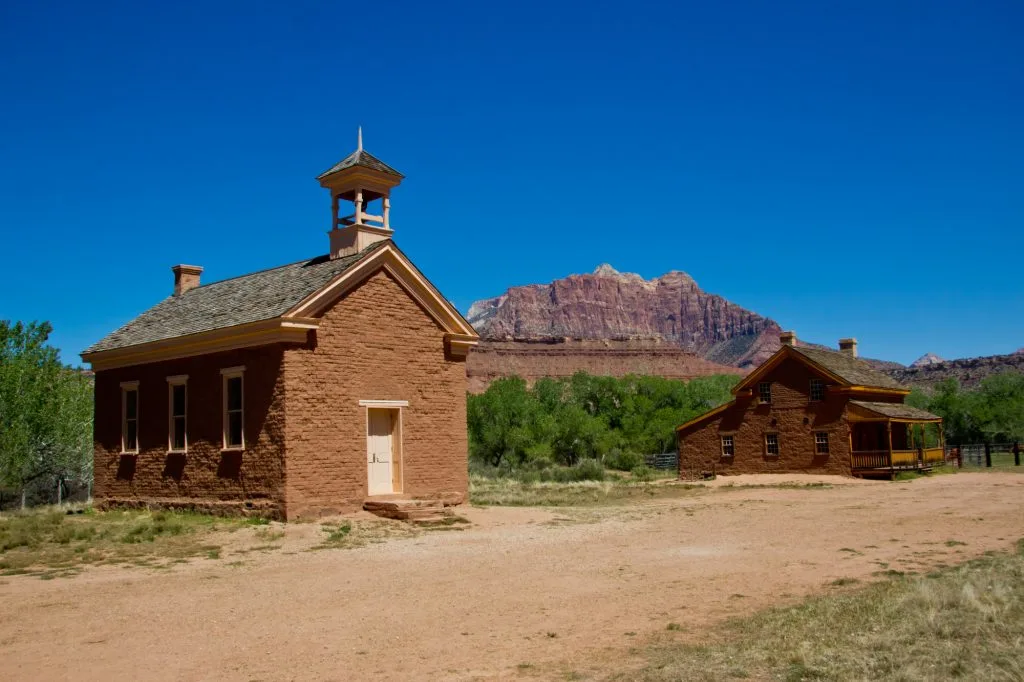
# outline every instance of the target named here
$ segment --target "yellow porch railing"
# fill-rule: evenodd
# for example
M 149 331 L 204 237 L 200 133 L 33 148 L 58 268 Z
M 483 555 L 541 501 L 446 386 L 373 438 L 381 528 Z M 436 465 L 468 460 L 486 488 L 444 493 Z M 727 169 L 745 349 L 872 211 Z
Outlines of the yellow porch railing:
M 854 451 L 852 454 L 852 469 L 878 469 L 890 467 L 889 450 L 879 450 L 877 451 Z
M 913 469 L 940 465 L 944 463 L 944 449 L 940 447 L 908 450 L 899 450 L 853 451 L 851 459 L 852 469 Z
M 909 468 L 916 467 L 918 463 L 918 450 L 892 450 L 892 462 L 891 466 L 895 468 Z

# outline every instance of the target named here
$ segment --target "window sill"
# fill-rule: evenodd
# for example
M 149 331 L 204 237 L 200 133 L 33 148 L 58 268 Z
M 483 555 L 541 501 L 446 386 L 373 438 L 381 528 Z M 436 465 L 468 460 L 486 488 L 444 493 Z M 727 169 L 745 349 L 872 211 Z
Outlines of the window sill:
M 244 453 L 245 449 L 244 445 L 239 447 L 222 447 L 221 450 L 222 453 Z
M 122 456 L 138 456 L 139 452 L 137 451 L 121 451 L 119 454 Z
M 168 450 L 167 453 L 169 455 L 185 455 L 189 452 L 186 450 Z

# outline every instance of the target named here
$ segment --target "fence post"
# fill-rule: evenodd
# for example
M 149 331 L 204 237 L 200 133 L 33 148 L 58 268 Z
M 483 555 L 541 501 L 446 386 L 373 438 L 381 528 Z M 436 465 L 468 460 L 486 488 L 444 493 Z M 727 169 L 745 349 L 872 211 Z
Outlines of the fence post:
M 988 469 L 992 467 L 991 452 L 991 447 L 989 443 L 985 441 L 984 445 L 985 461 L 985 465 Z
M 1020 447 L 1019 442 L 1014 442 L 1013 446 L 1014 460 L 1015 466 L 1020 466 Z

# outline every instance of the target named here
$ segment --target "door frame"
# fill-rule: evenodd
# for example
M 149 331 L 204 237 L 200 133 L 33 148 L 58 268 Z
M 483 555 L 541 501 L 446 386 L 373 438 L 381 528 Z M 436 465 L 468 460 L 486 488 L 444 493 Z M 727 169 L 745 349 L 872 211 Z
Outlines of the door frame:
M 359 400 L 359 404 L 364 410 L 366 445 L 365 451 L 368 455 L 370 444 L 370 409 L 390 410 L 392 414 L 392 428 L 391 433 L 392 451 L 391 455 L 392 473 L 392 494 L 400 494 L 404 492 L 404 463 L 403 426 L 404 408 L 408 407 L 408 401 L 402 400 Z M 367 493 L 369 496 L 369 467 L 364 467 L 367 484 Z

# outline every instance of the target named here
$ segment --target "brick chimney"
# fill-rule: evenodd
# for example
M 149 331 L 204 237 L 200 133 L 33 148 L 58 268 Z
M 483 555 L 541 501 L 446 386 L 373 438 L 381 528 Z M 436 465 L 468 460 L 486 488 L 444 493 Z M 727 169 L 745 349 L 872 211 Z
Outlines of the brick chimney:
M 200 286 L 200 278 L 203 268 L 199 266 L 181 264 L 171 267 L 175 277 L 174 284 L 174 296 L 178 296 L 190 290 Z
M 782 345 L 787 346 L 796 346 L 796 335 L 795 331 L 783 331 L 780 335 L 780 341 Z
M 838 342 L 840 352 L 855 358 L 857 357 L 857 338 L 842 338 Z

